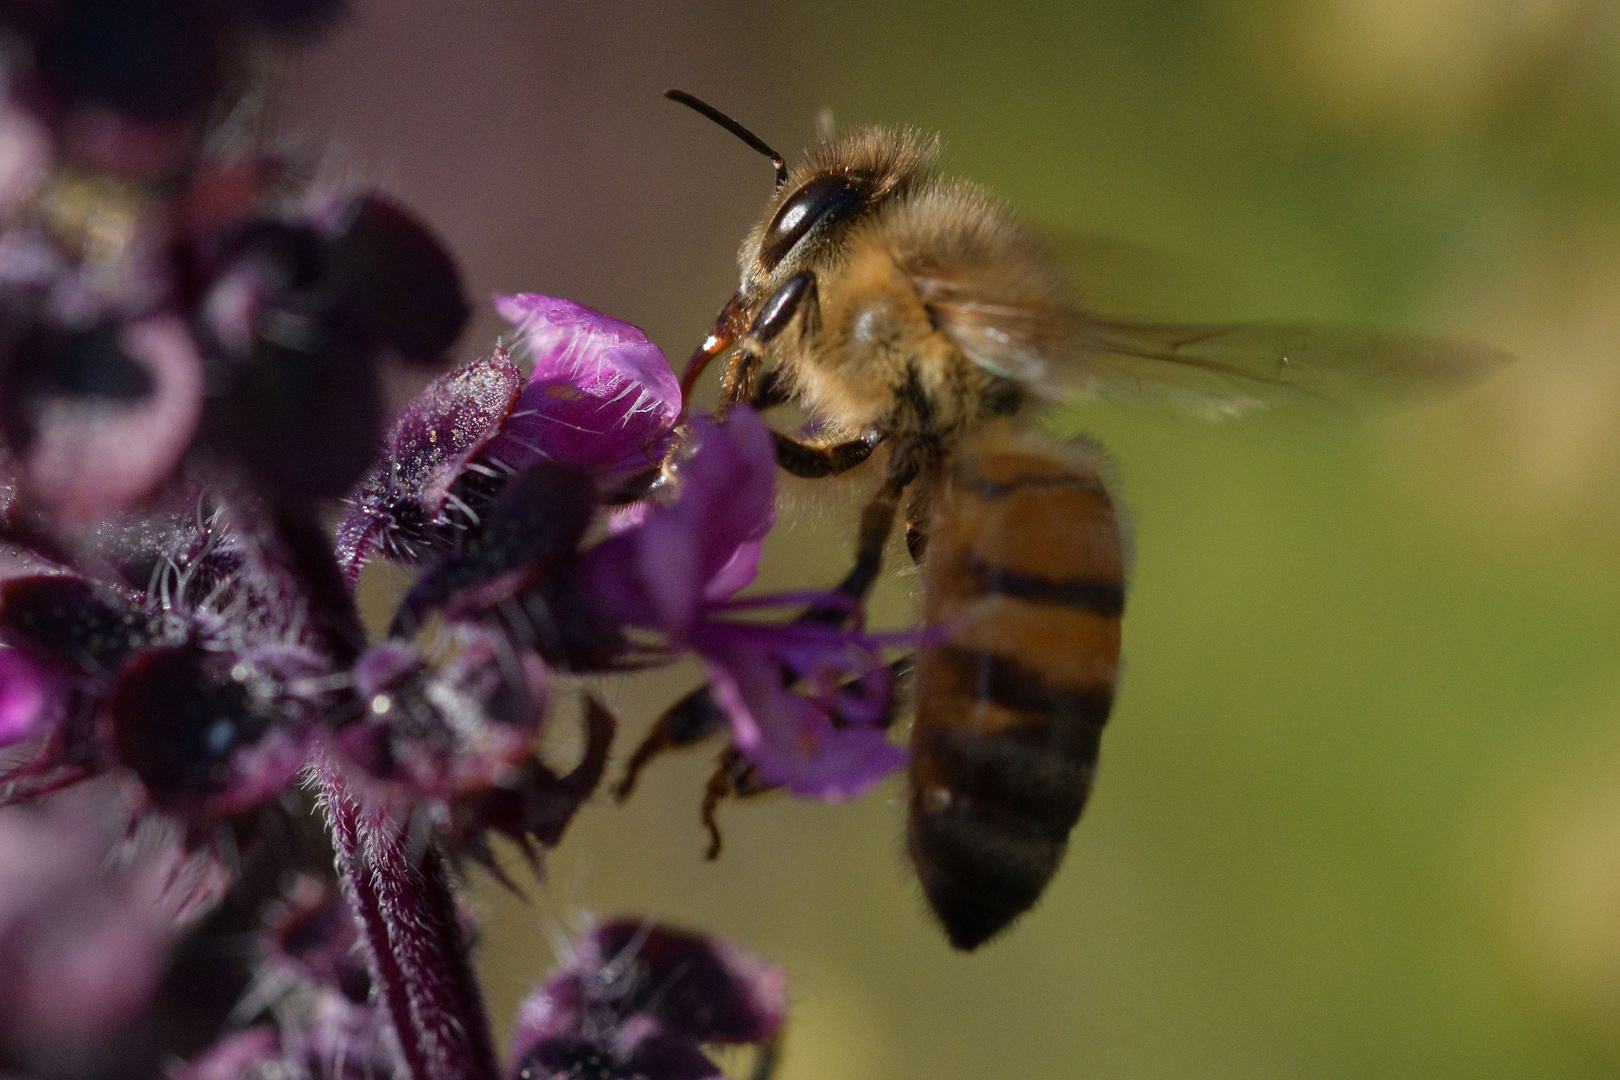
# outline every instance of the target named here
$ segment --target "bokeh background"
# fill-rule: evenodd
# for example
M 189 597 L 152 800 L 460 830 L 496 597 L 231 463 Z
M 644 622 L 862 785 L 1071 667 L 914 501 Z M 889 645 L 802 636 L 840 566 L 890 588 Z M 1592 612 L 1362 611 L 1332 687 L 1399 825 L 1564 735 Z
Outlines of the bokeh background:
M 1519 363 L 1450 402 L 1386 415 L 1200 426 L 1138 411 L 1092 407 L 1073 417 L 1111 450 L 1135 524 L 1137 554 L 1126 622 L 1127 668 L 1093 801 L 1045 901 L 1012 932 L 972 957 L 953 954 L 930 923 L 902 856 L 899 785 L 839 807 L 770 799 L 725 811 L 726 855 L 706 865 L 695 812 L 709 754 L 665 759 L 624 809 L 600 797 L 575 824 L 523 901 L 480 884 L 492 922 L 481 953 L 498 1025 L 551 962 L 553 942 L 588 913 L 649 913 L 730 934 L 786 966 L 795 1002 L 782 1078 L 1596 1077 L 1620 1072 L 1620 15 L 1610 0 L 1132 0 L 571 4 L 534 0 L 359 0 L 348 26 L 287 72 L 286 130 L 344 146 L 349 166 L 393 189 L 443 230 L 478 294 L 525 289 L 569 296 L 641 324 L 679 363 L 734 285 L 734 249 L 770 191 L 767 164 L 658 92 L 675 84 L 715 101 L 787 151 L 808 142 L 824 105 L 840 123 L 905 122 L 944 133 L 951 169 L 992 186 L 1078 257 L 1096 304 L 1168 317 L 1295 318 L 1422 330 L 1482 339 L 1518 353 Z M 847 558 L 850 506 L 790 491 L 763 585 L 834 580 Z M 697 678 L 684 670 L 607 688 L 626 725 L 621 755 L 657 709 Z M 905 620 L 915 578 L 886 584 L 883 618 Z M 489 346 L 502 327 L 486 314 L 463 344 L 466 356 Z

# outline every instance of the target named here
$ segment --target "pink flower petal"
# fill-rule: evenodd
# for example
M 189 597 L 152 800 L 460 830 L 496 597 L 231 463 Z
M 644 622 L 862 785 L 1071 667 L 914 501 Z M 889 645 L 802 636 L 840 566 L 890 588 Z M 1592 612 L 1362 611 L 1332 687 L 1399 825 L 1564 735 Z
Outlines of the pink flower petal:
M 715 700 L 731 721 L 734 743 L 753 763 L 764 781 L 802 795 L 833 802 L 857 797 L 908 760 L 905 752 L 888 741 L 885 731 L 870 722 L 881 709 L 840 708 L 841 726 L 835 725 L 828 707 L 840 703 L 834 686 L 841 675 L 875 676 L 880 686 L 868 687 L 872 701 L 886 701 L 889 690 L 886 672 L 875 655 L 869 655 L 866 672 L 850 672 L 849 635 L 821 625 L 758 626 L 714 622 L 707 625 L 697 647 L 707 664 Z M 796 674 L 827 685 L 810 687 L 820 692 L 814 698 L 783 685 L 783 649 L 779 640 L 792 638 L 821 639 L 825 671 L 797 670 Z
M 567 300 L 527 293 L 494 298 L 498 313 L 519 327 L 535 365 L 533 375 L 501 437 L 491 447 L 491 455 L 518 469 L 541 458 L 608 470 L 637 468 L 656 463 L 680 408 L 679 383 L 663 354 L 637 327 Z

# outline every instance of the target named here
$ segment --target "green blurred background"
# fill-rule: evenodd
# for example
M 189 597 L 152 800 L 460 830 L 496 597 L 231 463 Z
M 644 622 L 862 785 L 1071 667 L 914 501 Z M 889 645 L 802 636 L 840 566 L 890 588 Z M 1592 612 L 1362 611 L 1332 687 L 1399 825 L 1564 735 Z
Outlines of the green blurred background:
M 1585 1077 L 1620 1073 L 1620 171 L 1620 9 L 1606 0 L 1105 0 L 1059 3 L 741 3 L 560 5 L 376 0 L 290 75 L 288 129 L 331 138 L 446 229 L 478 291 L 528 289 L 572 296 L 641 323 L 679 362 L 733 286 L 733 250 L 769 192 L 767 166 L 722 133 L 657 98 L 666 84 L 702 93 L 786 149 L 810 139 L 816 109 L 829 105 L 840 123 L 906 122 L 944 133 L 950 169 L 990 185 L 1054 237 L 1116 236 L 1088 266 L 1096 303 L 1169 317 L 1296 318 L 1423 330 L 1482 339 L 1518 353 L 1517 365 L 1451 401 L 1407 412 L 1313 424 L 1286 417 L 1212 427 L 1098 406 L 1072 418 L 1109 447 L 1134 519 L 1137 553 L 1125 625 L 1126 670 L 1093 798 L 1061 873 L 1030 917 L 975 956 L 954 955 L 929 921 L 902 854 L 899 784 L 839 807 L 772 799 L 725 809 L 726 855 L 706 865 L 695 811 L 709 755 L 664 759 L 625 809 L 601 797 L 580 816 L 525 904 L 482 882 L 491 924 L 481 956 L 499 1025 L 552 960 L 553 941 L 589 913 L 649 913 L 732 935 L 787 967 L 794 1006 L 782 1078 Z M 763 585 L 833 580 L 847 554 L 851 507 L 792 488 Z M 626 725 L 621 756 L 658 708 L 696 680 L 686 669 L 607 688 Z M 880 611 L 892 623 L 908 617 L 915 577 L 888 582 Z M 500 326 L 486 316 L 465 349 L 487 348 Z

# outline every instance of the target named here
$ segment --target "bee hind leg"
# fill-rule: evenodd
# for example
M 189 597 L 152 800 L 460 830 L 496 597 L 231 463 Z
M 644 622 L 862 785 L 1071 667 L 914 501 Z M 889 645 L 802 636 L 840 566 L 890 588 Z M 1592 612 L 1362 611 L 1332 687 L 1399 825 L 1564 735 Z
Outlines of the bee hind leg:
M 770 792 L 775 788 L 761 779 L 752 764 L 733 744 L 726 747 L 718 756 L 715 770 L 706 784 L 705 793 L 700 812 L 702 822 L 709 834 L 710 842 L 705 858 L 710 861 L 718 859 L 724 844 L 715 816 L 720 802 L 727 798 L 745 799 Z
M 627 763 L 624 774 L 612 791 L 617 802 L 624 803 L 634 790 L 640 773 L 651 760 L 663 752 L 680 749 L 700 742 L 727 728 L 728 720 L 705 684 L 679 700 L 659 717 Z
M 761 406 L 756 400 L 761 390 L 770 395 L 773 381 L 769 377 L 761 378 L 761 355 L 770 342 L 777 338 L 802 312 L 801 333 L 810 332 L 819 322 L 818 292 L 814 273 L 807 270 L 789 279 L 762 306 L 743 337 L 740 351 L 730 364 L 723 380 L 722 399 L 725 408 L 747 400 L 756 410 L 783 403 L 789 395 L 780 389 L 781 397 Z

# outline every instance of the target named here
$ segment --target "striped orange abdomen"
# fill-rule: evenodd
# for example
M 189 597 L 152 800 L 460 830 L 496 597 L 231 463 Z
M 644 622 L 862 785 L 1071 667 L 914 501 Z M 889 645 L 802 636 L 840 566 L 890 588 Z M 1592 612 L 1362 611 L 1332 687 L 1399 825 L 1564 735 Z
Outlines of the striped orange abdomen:
M 1103 727 L 1112 704 L 1118 671 L 1126 562 L 1119 523 L 1093 452 L 997 445 L 968 451 L 954 459 L 937 495 L 930 525 L 926 569 L 926 616 L 932 635 L 918 656 L 907 844 L 926 895 L 955 946 L 971 950 L 1032 906 L 1054 874 L 1089 793 Z

